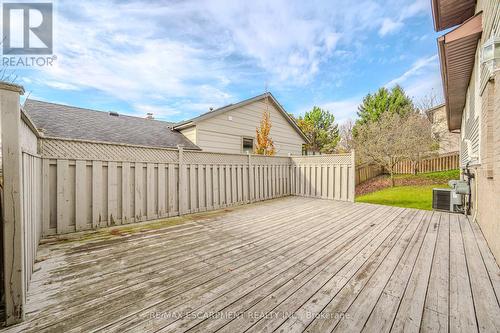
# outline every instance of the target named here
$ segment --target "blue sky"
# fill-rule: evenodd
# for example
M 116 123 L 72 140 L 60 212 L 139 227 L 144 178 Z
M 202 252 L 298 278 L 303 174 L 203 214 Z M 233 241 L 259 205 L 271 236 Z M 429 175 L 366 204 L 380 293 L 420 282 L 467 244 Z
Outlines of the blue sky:
M 356 117 L 356 109 L 363 96 L 383 86 L 402 85 L 417 100 L 428 94 L 442 95 L 436 44 L 437 34 L 433 31 L 430 0 L 401 0 L 249 1 L 209 1 L 122 2 L 98 1 L 59 1 L 55 2 L 54 51 L 58 58 L 53 68 L 18 70 L 19 80 L 32 98 L 73 105 L 140 116 L 152 111 L 156 118 L 177 121 L 208 111 L 209 107 L 218 107 L 263 93 L 266 85 L 288 111 L 298 115 L 316 105 L 329 109 L 340 122 Z

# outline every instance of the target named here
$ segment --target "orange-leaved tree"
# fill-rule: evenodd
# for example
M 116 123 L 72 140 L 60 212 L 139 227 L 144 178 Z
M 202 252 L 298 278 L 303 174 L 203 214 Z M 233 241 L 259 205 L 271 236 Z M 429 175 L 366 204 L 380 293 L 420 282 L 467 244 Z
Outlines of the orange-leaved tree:
M 271 156 L 275 154 L 275 149 L 273 141 L 270 136 L 270 132 L 272 125 L 270 117 L 270 113 L 267 106 L 267 97 L 266 100 L 266 110 L 263 114 L 263 117 L 260 123 L 260 127 L 256 128 L 256 136 L 257 140 L 255 147 L 255 153 L 258 154 Z

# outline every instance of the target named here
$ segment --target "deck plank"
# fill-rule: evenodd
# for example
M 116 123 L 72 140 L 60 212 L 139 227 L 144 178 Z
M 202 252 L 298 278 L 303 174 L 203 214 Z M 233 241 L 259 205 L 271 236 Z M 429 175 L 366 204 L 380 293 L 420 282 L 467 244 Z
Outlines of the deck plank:
M 417 257 L 409 280 L 398 308 L 396 316 L 391 330 L 395 332 L 419 332 L 421 324 L 422 317 L 432 264 L 433 257 L 437 238 L 440 220 L 440 215 L 435 213 L 431 218 L 427 232 Z
M 209 320 L 203 325 L 199 325 L 195 330 L 199 332 L 204 331 L 212 331 L 215 327 L 219 328 L 229 321 L 230 313 L 251 312 L 264 312 L 266 307 L 273 306 L 281 300 L 288 300 L 292 294 L 297 295 L 296 290 L 307 284 L 314 284 L 321 279 L 332 277 L 329 273 L 349 261 L 351 255 L 350 252 L 355 253 L 352 248 L 358 249 L 363 247 L 362 243 L 371 241 L 370 233 L 366 233 L 364 238 L 360 237 L 357 240 L 349 242 L 349 246 L 328 251 L 328 248 L 325 248 L 315 256 L 311 256 L 307 259 L 307 263 L 311 262 L 310 266 L 301 271 L 288 270 L 269 280 L 251 284 L 247 289 L 239 288 L 240 291 L 235 300 L 235 295 L 230 295 L 222 297 L 215 302 L 206 305 L 197 311 L 205 312 L 212 308 L 224 315 L 218 320 Z M 183 320 L 176 323 L 161 331 L 169 331 L 184 330 L 193 326 L 197 322 L 184 317 Z M 237 331 L 244 330 L 243 323 L 236 323 L 231 323 L 231 328 L 225 329 Z M 389 224 L 394 222 L 394 219 L 389 219 L 387 224 L 383 223 L 372 230 L 380 231 Z M 383 216 L 386 211 L 382 211 L 379 216 Z M 236 328 L 235 325 L 241 325 Z
M 473 332 L 478 332 L 476 321 L 475 312 L 467 266 L 463 241 L 459 223 L 459 216 L 450 216 L 450 304 L 449 309 L 450 313 L 449 317 L 450 331 Z
M 432 250 L 430 246 L 432 243 L 432 239 L 428 237 L 430 233 L 426 233 L 424 240 L 419 247 L 416 244 L 408 251 L 404 253 L 379 297 L 364 326 L 365 331 L 377 331 L 386 332 L 390 330 L 393 325 L 397 315 L 404 316 L 410 312 L 411 299 L 418 292 L 422 292 L 416 282 L 423 283 L 421 277 L 422 263 L 418 264 L 419 259 L 421 262 L 427 258 Z M 433 222 L 427 219 L 422 220 L 425 223 Z M 423 291 L 425 296 L 425 286 Z M 428 225 L 427 230 L 430 230 Z
M 141 233 L 140 237 L 132 238 L 127 239 L 127 244 L 121 244 L 120 242 L 110 249 L 109 244 L 105 242 L 101 243 L 91 244 L 84 249 L 92 250 L 92 254 L 84 251 L 75 251 L 65 255 L 65 259 L 72 258 L 65 261 L 63 267 L 54 267 L 59 272 L 63 269 L 70 273 L 77 267 L 80 269 L 74 273 L 76 279 L 83 273 L 89 273 L 81 270 L 82 267 L 77 266 L 83 263 L 91 264 L 107 258 L 112 259 L 130 258 L 136 254 L 142 256 L 150 254 L 157 254 L 150 251 L 146 252 L 142 249 L 153 246 L 160 247 L 164 246 L 163 242 L 171 241 L 182 238 L 184 244 L 180 245 L 190 247 L 194 245 L 200 245 L 187 242 L 192 239 L 200 243 L 206 242 L 206 239 L 216 240 L 213 235 L 207 235 L 207 228 L 205 224 L 197 223 L 187 230 L 183 228 L 177 231 L 170 228 L 163 231 L 157 230 Z M 291 226 L 290 222 L 279 220 L 275 220 L 276 216 L 282 215 L 281 211 L 274 212 L 269 209 L 269 216 L 263 216 L 260 218 L 251 219 L 245 223 L 238 223 L 238 218 L 232 219 L 225 219 L 223 226 L 214 225 L 209 228 L 213 231 L 219 231 L 220 237 L 233 238 L 232 232 L 242 232 L 244 237 L 255 235 L 255 237 L 262 237 L 260 227 L 281 227 L 285 225 Z M 290 209 L 290 213 L 298 218 L 310 216 L 319 206 L 313 204 L 307 209 Z M 104 268 L 114 272 L 112 262 Z M 82 247 L 78 244 L 69 250 L 77 249 Z M 171 250 L 176 248 L 176 244 L 172 244 Z M 120 246 L 127 247 L 125 253 Z M 89 272 L 92 272 L 92 265 L 89 265 Z M 68 275 L 64 275 L 64 279 L 68 280 Z M 32 281 L 40 280 L 40 276 Z M 98 272 L 101 274 L 106 271 L 102 270 Z M 297 225 L 301 222 L 297 220 Z M 211 243 L 206 245 L 210 247 Z
M 403 254 L 409 250 L 415 245 L 420 243 L 426 230 L 426 225 L 422 222 L 425 212 L 418 212 L 415 218 L 420 222 L 413 228 L 407 229 L 403 235 L 396 243 L 381 261 L 378 266 L 370 266 L 362 271 L 342 289 L 340 293 L 325 307 L 320 315 L 308 326 L 306 331 L 310 332 L 321 331 L 350 331 L 354 327 L 362 327 L 374 306 L 385 285 L 391 276 L 391 274 L 396 267 Z
M 450 216 L 447 214 L 441 214 L 440 224 L 439 226 L 437 242 L 433 259 L 430 278 L 424 308 L 421 327 L 423 332 L 448 332 L 449 300 L 449 255 L 450 251 L 449 246 L 449 228 Z
M 217 276 L 209 280 L 205 275 L 198 281 L 192 284 L 192 288 L 182 286 L 176 290 L 179 294 L 174 293 L 174 297 L 167 297 L 161 295 L 147 301 L 149 305 L 143 306 L 144 309 L 130 317 L 128 321 L 123 322 L 123 318 L 119 318 L 122 323 L 117 327 L 110 328 L 119 331 L 130 329 L 136 325 L 148 324 L 148 327 L 140 327 L 139 331 L 148 330 L 150 325 L 156 325 L 154 320 L 148 322 L 144 320 L 150 312 L 167 313 L 174 311 L 181 312 L 185 308 L 196 308 L 196 304 L 210 301 L 212 297 L 218 297 L 256 278 L 262 278 L 263 274 L 269 274 L 288 267 L 300 262 L 319 249 L 324 243 L 329 241 L 328 236 L 338 231 L 337 229 L 341 226 L 345 229 L 349 227 L 351 220 L 346 220 L 337 228 L 333 228 L 327 232 L 322 229 L 314 229 L 292 237 L 286 237 L 268 251 L 273 255 L 261 257 L 261 253 L 256 253 L 254 258 L 248 258 L 244 264 L 225 267 L 216 272 Z M 288 244 L 283 246 L 283 241 Z
M 500 304 L 500 268 L 496 262 L 494 257 L 492 253 L 489 248 L 485 238 L 481 231 L 477 222 L 471 220 L 470 224 L 474 233 L 474 235 L 484 263 L 488 271 L 489 276 L 494 289 L 497 300 Z
M 133 299 L 135 294 L 143 296 L 144 308 L 149 304 L 156 302 L 161 301 L 163 296 L 172 294 L 175 291 L 189 290 L 190 285 L 193 289 L 205 281 L 215 278 L 220 275 L 226 273 L 229 267 L 215 267 L 215 269 L 208 273 L 204 272 L 201 268 L 199 279 L 185 280 L 179 285 L 172 285 L 168 282 L 170 289 L 166 288 L 161 295 L 161 289 L 153 288 L 148 285 L 141 285 L 142 289 L 135 290 L 136 287 L 134 283 L 128 289 L 124 291 L 124 297 L 118 298 L 111 298 L 116 295 L 107 296 L 110 294 L 100 298 L 93 302 L 87 303 L 87 306 L 92 308 L 104 302 L 108 305 L 127 303 L 125 299 Z M 306 237 L 308 233 L 296 233 L 294 237 L 288 238 L 281 237 L 280 241 L 276 242 L 268 242 L 271 246 L 270 254 L 275 249 L 279 249 L 283 241 L 290 243 L 303 239 L 303 241 L 315 241 Z M 256 259 L 262 256 L 263 248 L 256 248 L 251 256 L 244 257 L 242 262 L 238 264 L 243 267 L 250 264 L 249 271 L 251 267 L 257 267 L 259 263 Z M 137 302 L 126 307 L 117 307 L 109 306 L 106 311 L 114 311 L 114 316 L 121 317 L 120 313 L 124 313 L 131 308 L 142 309 Z M 75 319 L 75 313 L 72 313 L 73 319 L 71 325 L 77 325 L 90 320 L 91 318 L 84 310 L 80 308 L 77 313 L 81 313 L 80 322 Z M 309 228 L 311 232 L 321 233 L 322 229 Z M 97 322 L 102 314 L 100 314 L 94 319 Z M 144 297 L 145 296 L 144 292 L 151 296 L 151 298 Z M 239 266 L 236 265 L 230 269 L 237 269 Z M 235 260 L 239 258 L 232 258 L 229 255 L 229 259 Z M 264 256 L 260 261 L 267 260 Z M 171 265 L 167 261 L 164 265 Z M 66 330 L 68 327 L 59 327 Z M 324 214 L 329 214 L 326 209 Z M 163 284 L 159 283 L 160 288 Z M 289 249 L 285 246 L 285 250 Z M 277 234 L 278 238 L 281 235 Z M 250 272 L 254 274 L 255 272 Z
M 81 332 L 112 331 L 169 332 L 186 331 L 195 332 L 284 331 L 288 332 L 359 331 L 414 331 L 433 332 L 464 331 L 498 331 L 500 314 L 498 299 L 500 271 L 477 224 L 462 216 L 367 204 L 359 204 L 301 197 L 288 197 L 177 218 L 179 222 L 166 227 L 150 228 L 145 223 L 141 232 L 129 231 L 111 236 L 105 232 L 70 242 L 51 241 L 41 245 L 27 302 L 27 321 L 4 331 L 9 332 Z M 255 187 L 256 195 L 270 197 L 281 191 L 283 170 L 257 169 L 276 180 L 275 187 Z M 242 183 L 233 188 L 220 188 L 221 204 L 244 197 L 249 187 Z M 323 191 L 323 183 L 313 185 L 305 183 L 309 167 L 296 180 L 296 185 L 320 196 L 333 195 Z M 213 177 L 216 170 L 201 169 L 197 176 L 207 176 L 217 183 L 220 177 Z M 220 176 L 225 177 L 242 171 L 227 165 Z M 148 211 L 138 212 L 145 207 L 141 197 L 140 204 L 130 216 L 143 216 Z M 160 182 L 172 185 L 171 169 Z M 176 200 L 164 198 L 169 213 Z M 217 197 L 200 199 L 218 203 Z M 129 226 L 117 226 L 117 230 L 128 230 Z M 130 188 L 132 198 L 136 193 Z
M 120 283 L 130 278 L 125 274 L 130 272 L 134 274 L 138 270 L 143 274 L 150 267 L 152 272 L 157 271 L 162 267 L 162 262 L 166 262 L 169 267 L 174 268 L 176 263 L 175 258 L 180 259 L 179 263 L 189 262 L 198 258 L 202 258 L 206 260 L 211 257 L 204 254 L 209 254 L 214 256 L 225 251 L 231 250 L 240 249 L 249 244 L 255 245 L 259 242 L 270 242 L 272 236 L 279 239 L 280 235 L 271 231 L 278 230 L 285 225 L 290 226 L 290 232 L 295 230 L 293 221 L 287 223 L 257 228 L 258 222 L 269 223 L 268 219 L 261 221 L 253 221 L 253 224 L 244 229 L 245 235 L 237 238 L 231 237 L 231 228 L 223 229 L 227 235 L 220 239 L 220 247 L 216 242 L 218 239 L 214 236 L 203 239 L 212 241 L 202 246 L 197 243 L 186 242 L 186 238 L 182 237 L 181 247 L 170 247 L 168 252 L 162 257 L 157 257 L 153 260 L 140 261 L 143 255 L 139 252 L 140 257 L 134 256 L 132 251 L 127 250 L 131 243 L 126 244 L 127 247 L 117 246 L 117 253 L 125 253 L 126 256 L 121 257 L 114 254 L 110 255 L 109 253 L 103 258 L 101 254 L 101 261 L 109 258 L 110 262 L 114 259 L 119 258 L 128 262 L 126 268 L 116 269 L 110 269 L 108 264 L 106 268 L 100 268 L 97 276 L 94 280 L 90 277 L 95 271 L 95 263 L 100 262 L 87 262 L 88 270 L 88 279 L 75 281 L 68 279 L 69 274 L 65 274 L 61 277 L 65 280 L 62 284 L 54 284 L 58 279 L 52 279 L 51 283 L 58 292 L 67 285 L 70 289 L 77 287 L 82 287 L 93 282 L 97 282 L 105 276 L 108 280 L 118 275 L 123 278 L 119 281 L 115 282 Z M 156 240 L 159 250 L 155 255 L 160 255 L 164 250 L 164 243 Z M 73 268 L 76 280 L 82 271 L 80 266 Z M 296 213 L 296 218 L 300 219 L 309 215 L 311 211 L 305 210 L 303 215 Z M 137 241 L 143 250 L 147 244 L 141 243 L 146 241 L 142 238 Z M 196 249 L 195 257 L 190 255 L 189 248 Z M 40 298 L 46 297 L 48 289 L 45 287 Z M 145 259 L 155 252 L 149 251 L 146 254 Z M 139 261 L 139 265 L 130 265 L 134 261 Z M 74 295 L 68 295 L 69 299 L 74 299 Z M 41 280 L 37 281 L 46 284 L 46 280 Z M 318 209 L 313 204 L 311 209 Z M 90 291 L 95 292 L 97 287 L 95 287 Z M 109 286 L 103 285 L 103 290 Z M 203 250 L 207 250 L 207 252 L 203 254 Z M 182 258 L 179 254 L 183 254 Z
M 389 215 L 383 215 L 379 227 L 372 227 L 377 221 L 373 220 L 369 221 L 372 229 L 367 238 L 363 238 L 353 246 L 347 249 L 336 262 L 330 265 L 301 286 L 299 290 L 291 289 L 295 291 L 284 301 L 272 310 L 271 314 L 281 319 L 274 321 L 263 319 L 253 327 L 252 331 L 275 328 L 279 326 L 279 330 L 291 332 L 301 332 L 333 297 L 366 262 L 374 260 L 384 251 L 385 247 L 381 245 L 388 239 L 397 238 L 407 225 L 408 220 L 401 219 L 401 211 L 395 211 Z
M 463 238 L 469 275 L 473 296 L 474 304 L 479 331 L 484 332 L 492 332 L 500 330 L 500 316 L 496 315 L 500 309 L 491 281 L 477 245 L 474 235 L 467 217 L 461 216 L 459 220 Z

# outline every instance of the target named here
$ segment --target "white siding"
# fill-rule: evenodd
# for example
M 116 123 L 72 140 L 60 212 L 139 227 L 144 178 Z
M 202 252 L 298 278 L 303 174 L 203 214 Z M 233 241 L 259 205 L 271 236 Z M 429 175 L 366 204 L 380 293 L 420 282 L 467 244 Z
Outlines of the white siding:
M 476 13 L 482 11 L 485 13 L 483 19 L 483 33 L 477 47 L 474 67 L 467 92 L 466 102 L 462 116 L 460 152 L 461 162 L 461 166 L 465 166 L 468 162 L 471 165 L 477 165 L 481 164 L 481 126 L 482 92 L 481 77 L 485 76 L 484 67 L 480 66 L 481 51 L 484 43 L 492 36 L 500 36 L 500 7 L 497 1 L 491 0 L 481 0 L 477 2 Z M 470 141 L 471 151 L 467 148 L 467 141 Z
M 197 131 L 196 126 L 192 126 L 192 127 L 187 128 L 180 131 L 182 134 L 194 144 L 197 144 Z
M 462 118 L 461 145 L 460 150 L 461 162 L 461 166 L 465 166 L 468 162 L 471 165 L 476 165 L 480 163 L 480 134 L 481 108 L 478 89 L 478 84 L 476 84 L 478 75 L 477 67 L 479 55 L 476 54 L 475 66 L 471 76 L 471 80 L 467 91 L 466 102 Z M 471 148 L 468 148 L 469 144 Z
M 259 125 L 266 107 L 266 103 L 261 100 L 243 106 L 205 120 L 199 121 L 196 127 L 196 143 L 203 151 L 233 153 L 242 153 L 242 138 L 247 136 L 255 139 L 256 133 L 256 129 Z M 287 155 L 289 152 L 293 155 L 301 155 L 301 147 L 305 142 L 297 132 L 290 124 L 280 111 L 275 108 L 271 101 L 268 106 L 271 116 L 272 127 L 271 130 L 271 137 L 275 145 L 277 155 Z

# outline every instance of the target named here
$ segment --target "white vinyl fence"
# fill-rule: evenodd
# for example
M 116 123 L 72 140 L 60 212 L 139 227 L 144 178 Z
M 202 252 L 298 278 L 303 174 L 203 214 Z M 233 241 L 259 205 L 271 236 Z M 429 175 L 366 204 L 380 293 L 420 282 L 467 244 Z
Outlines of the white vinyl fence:
M 0 166 L 1 170 L 2 200 L 1 206 L 2 232 L 3 236 L 1 249 L 3 257 L 3 284 L 2 289 L 5 308 L 5 321 L 8 326 L 23 320 L 24 316 L 24 305 L 26 301 L 26 293 L 32 273 L 41 234 L 41 162 L 38 152 L 38 139 L 34 128 L 26 117 L 20 113 L 19 104 L 19 95 L 24 92 L 22 87 L 0 82 L 0 111 L 1 162 Z
M 354 154 L 337 154 L 335 155 L 307 156 L 297 157 L 291 157 L 291 169 L 292 181 L 291 188 L 294 195 L 344 201 L 354 201 L 355 183 Z
M 350 154 L 312 157 L 271 157 L 180 150 L 162 150 L 162 162 L 65 159 L 59 158 L 42 158 L 43 182 L 42 188 L 43 206 L 43 235 L 57 234 L 150 220 L 191 213 L 200 212 L 291 195 L 297 195 L 338 200 L 353 200 L 353 179 Z M 119 148 L 127 150 L 128 146 Z
M 25 284 L 26 290 L 33 271 L 33 265 L 35 261 L 39 242 L 40 242 L 42 230 L 40 221 L 42 212 L 41 180 L 41 159 L 37 156 L 23 152 L 22 157 L 22 183 L 23 189 L 22 194 L 23 198 L 22 203 L 24 230 L 23 236 L 24 238 L 25 258 L 24 262 Z
M 211 210 L 247 203 L 290 195 L 290 157 L 266 157 L 246 155 L 233 155 L 179 150 L 166 150 L 170 160 L 161 162 L 84 160 L 43 158 L 43 231 L 44 235 L 64 233 L 130 223 Z

